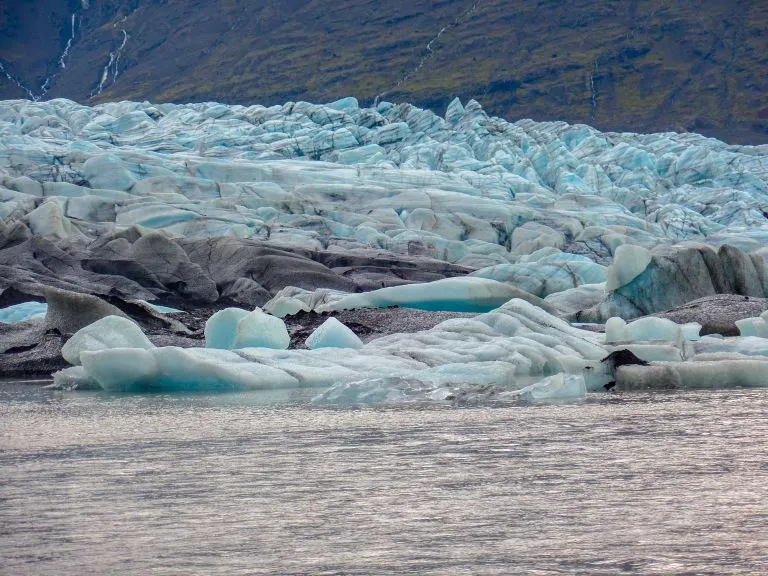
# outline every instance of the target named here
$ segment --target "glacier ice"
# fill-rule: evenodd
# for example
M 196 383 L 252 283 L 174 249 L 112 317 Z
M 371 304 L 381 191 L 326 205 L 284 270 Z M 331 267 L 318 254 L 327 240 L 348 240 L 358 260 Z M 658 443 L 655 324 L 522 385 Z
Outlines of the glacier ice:
M 331 316 L 311 334 L 306 340 L 306 345 L 308 349 L 329 348 L 350 348 L 357 349 L 362 348 L 363 343 L 357 335 L 349 328 Z
M 643 272 L 652 260 L 651 253 L 645 247 L 626 244 L 621 244 L 616 250 L 614 254 L 614 260 L 607 272 L 606 290 L 611 291 L 628 284 Z
M 352 97 L 325 104 L 290 102 L 280 106 L 119 102 L 85 106 L 65 100 L 0 102 L 0 287 L 45 285 L 49 302 L 46 327 L 67 334 L 121 310 L 84 292 L 141 300 L 232 308 L 215 313 L 205 325 L 206 349 L 116 348 L 82 350 L 83 367 L 59 375 L 59 383 L 93 382 L 110 389 L 254 388 L 271 385 L 369 390 L 368 398 L 467 398 L 514 393 L 550 377 L 528 394 L 579 395 L 578 376 L 588 391 L 601 389 L 612 377 L 599 360 L 624 347 L 667 370 L 667 361 L 685 386 L 710 358 L 764 357 L 765 317 L 739 320 L 740 338 L 701 336 L 700 324 L 674 325 L 645 317 L 711 294 L 768 297 L 768 146 L 733 146 L 694 134 L 603 133 L 585 125 L 490 118 L 476 101 L 452 101 L 444 118 L 410 105 L 384 102 L 367 109 Z M 285 350 L 291 338 L 278 318 L 292 314 L 392 306 L 472 312 L 475 318 L 454 319 L 418 333 L 393 335 L 335 350 Z M 606 322 L 606 334 L 579 329 L 580 324 Z M 25 317 L 32 309 L 0 312 L 7 318 Z M 338 326 L 323 338 L 338 341 Z
M 14 324 L 31 320 L 44 319 L 47 312 L 47 303 L 34 302 L 25 302 L 13 305 L 0 309 L 0 323 L 10 324 Z
M 335 290 L 321 289 L 313 292 L 292 288 L 284 289 L 265 305 L 266 310 L 278 316 L 283 316 L 301 311 L 314 311 L 320 313 L 363 308 L 382 308 L 397 306 L 433 311 L 476 312 L 488 312 L 515 298 L 527 299 L 553 313 L 554 309 L 540 299 L 522 290 L 495 280 L 468 276 L 466 277 L 448 278 L 420 284 L 406 284 L 378 289 L 369 292 L 350 294 Z

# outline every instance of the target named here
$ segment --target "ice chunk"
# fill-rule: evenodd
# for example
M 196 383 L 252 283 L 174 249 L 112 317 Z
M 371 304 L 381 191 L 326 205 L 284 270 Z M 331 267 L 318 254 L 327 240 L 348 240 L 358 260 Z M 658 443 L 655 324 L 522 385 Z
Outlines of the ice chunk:
M 97 382 L 105 390 L 117 392 L 178 391 L 227 391 L 251 389 L 277 389 L 298 387 L 298 380 L 281 369 L 245 360 L 231 351 L 196 348 L 186 349 L 167 347 L 148 350 L 132 348 L 121 348 L 82 353 L 81 360 L 88 376 Z
M 30 320 L 43 319 L 47 312 L 47 304 L 38 302 L 25 302 L 0 309 L 0 323 L 10 324 L 14 324 Z
M 755 336 L 764 338 L 768 338 L 768 322 L 762 317 L 747 318 L 734 322 L 739 330 L 741 336 Z
M 95 380 L 91 378 L 82 366 L 74 366 L 55 372 L 53 375 L 54 382 L 50 387 L 54 389 L 65 390 L 100 390 L 101 386 Z
M 700 334 L 702 327 L 702 325 L 696 322 L 690 322 L 680 326 L 681 332 L 684 339 L 691 342 L 700 340 L 701 337 Z
M 612 317 L 607 320 L 605 324 L 605 339 L 607 343 L 613 343 L 627 340 L 626 323 L 621 317 Z
M 330 317 L 309 336 L 306 340 L 306 345 L 308 349 L 329 348 L 350 348 L 357 349 L 362 348 L 363 343 L 357 335 L 349 328 L 335 318 Z
M 237 334 L 237 326 L 240 321 L 250 313 L 246 310 L 235 308 L 227 308 L 217 312 L 210 317 L 206 322 L 204 331 L 206 347 L 226 350 L 230 350 L 234 348 Z
M 669 319 L 652 317 L 645 317 L 634 321 L 628 324 L 626 328 L 627 339 L 633 341 L 646 341 L 657 340 L 676 343 L 681 342 L 681 330 L 679 325 Z
M 509 394 L 509 398 L 516 397 L 526 402 L 533 403 L 542 403 L 563 402 L 577 400 L 585 397 L 586 393 L 586 387 L 584 377 L 580 375 L 575 375 L 560 373 L 535 383 L 520 390 Z
M 113 348 L 128 348 L 149 349 L 154 347 L 139 327 L 131 320 L 116 316 L 107 316 L 79 330 L 62 346 L 62 355 L 66 361 L 78 367 L 81 363 L 80 356 L 84 351 L 95 351 Z
M 670 320 L 653 317 L 641 318 L 628 324 L 622 319 L 618 317 L 613 317 L 608 319 L 605 326 L 606 334 L 606 343 L 611 343 L 627 341 L 664 341 L 678 344 L 682 342 L 682 336 L 681 327 Z M 687 329 L 690 333 L 697 332 L 695 327 L 691 326 Z
M 756 359 L 752 360 L 735 359 L 731 360 L 680 362 L 655 364 L 648 366 L 628 365 L 618 367 L 616 373 L 616 390 L 664 389 L 677 388 L 700 388 L 717 389 L 739 387 L 768 387 L 768 360 Z
M 290 337 L 284 322 L 279 318 L 266 314 L 259 308 L 251 312 L 237 308 L 227 308 L 212 315 L 206 323 L 205 329 L 206 347 L 218 349 L 229 350 L 252 347 L 287 349 L 290 343 Z
M 651 261 L 652 256 L 649 250 L 640 246 L 623 244 L 616 249 L 613 262 L 608 268 L 606 272 L 606 290 L 611 291 L 627 284 L 633 280 L 643 272 Z
M 424 399 L 427 393 L 433 390 L 433 386 L 418 380 L 411 380 L 400 377 L 384 377 L 352 382 L 345 382 L 331 387 L 314 398 L 312 402 L 318 405 L 357 406 L 392 404 Z
M 260 308 L 256 309 L 240 319 L 237 324 L 235 341 L 233 346 L 237 349 L 241 348 L 256 347 L 279 349 L 287 349 L 291 341 L 285 323 L 281 319 L 263 312 Z

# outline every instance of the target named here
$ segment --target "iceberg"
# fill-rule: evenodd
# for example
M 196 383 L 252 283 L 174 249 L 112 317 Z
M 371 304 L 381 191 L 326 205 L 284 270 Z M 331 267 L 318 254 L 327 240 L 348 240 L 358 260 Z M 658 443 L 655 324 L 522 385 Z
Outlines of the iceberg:
M 81 353 L 117 348 L 150 349 L 154 346 L 142 331 L 140 327 L 131 320 L 116 316 L 107 316 L 79 330 L 62 346 L 62 355 L 66 361 L 75 366 L 81 366 Z
M 250 312 L 236 308 L 227 308 L 216 313 L 209 318 L 205 326 L 205 339 L 207 348 L 230 350 L 243 348 L 258 347 L 281 349 L 287 349 L 290 343 L 290 337 L 284 322 L 280 318 L 264 313 L 259 307 Z
M 329 348 L 347 348 L 358 349 L 362 348 L 363 343 L 360 339 L 353 331 L 333 317 L 331 317 L 315 330 L 306 340 L 306 345 L 308 349 Z

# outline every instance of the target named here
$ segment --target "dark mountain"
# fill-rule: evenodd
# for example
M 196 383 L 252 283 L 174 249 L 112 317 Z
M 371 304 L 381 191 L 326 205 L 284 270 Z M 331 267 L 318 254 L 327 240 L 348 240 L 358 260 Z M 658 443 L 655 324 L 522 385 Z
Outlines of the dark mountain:
M 588 123 L 605 130 L 658 131 L 696 131 L 732 142 L 768 143 L 768 1 L 746 0 L 741 2 L 669 0 L 474 0 L 410 1 L 334 0 L 1 0 L 0 7 L 0 98 L 29 97 L 28 91 L 44 98 L 65 97 L 84 102 L 130 99 L 160 101 L 216 101 L 271 104 L 290 100 L 327 101 L 351 94 L 370 104 L 379 96 L 392 101 L 407 101 L 441 111 L 454 96 L 478 99 L 489 112 L 512 119 L 524 117 Z

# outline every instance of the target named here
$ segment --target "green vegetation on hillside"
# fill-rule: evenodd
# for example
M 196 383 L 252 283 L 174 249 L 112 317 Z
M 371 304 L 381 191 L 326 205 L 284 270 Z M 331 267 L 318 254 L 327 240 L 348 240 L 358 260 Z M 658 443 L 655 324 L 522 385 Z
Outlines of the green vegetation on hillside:
M 733 6 L 718 0 L 703 0 L 695 6 L 681 0 L 535 0 L 464 0 L 375 2 L 371 0 L 264 0 L 253 2 L 242 0 L 107 0 L 82 13 L 84 34 L 76 43 L 69 68 L 57 77 L 50 94 L 87 102 L 124 28 L 129 35 L 117 83 L 109 83 L 96 101 L 123 99 L 163 101 L 217 101 L 272 104 L 292 100 L 327 101 L 350 94 L 369 104 L 380 94 L 393 101 L 407 101 L 441 110 L 455 96 L 478 99 L 491 113 L 513 119 L 522 117 L 590 123 L 602 129 L 639 131 L 692 130 L 738 142 L 768 142 L 768 2 L 748 0 Z M 31 84 L 48 74 L 65 39 L 56 29 L 46 45 L 40 22 L 33 23 L 54 0 L 43 0 L 0 9 L 0 21 L 23 23 L 0 43 L 0 58 Z M 1 82 L 0 97 L 18 97 L 10 83 Z M 48 26 L 66 16 L 65 9 L 53 9 Z M 445 25 L 450 27 L 431 45 L 431 54 L 425 47 Z M 34 43 L 24 36 L 25 29 L 36 30 Z M 80 2 L 70 2 L 70 9 L 76 10 Z

